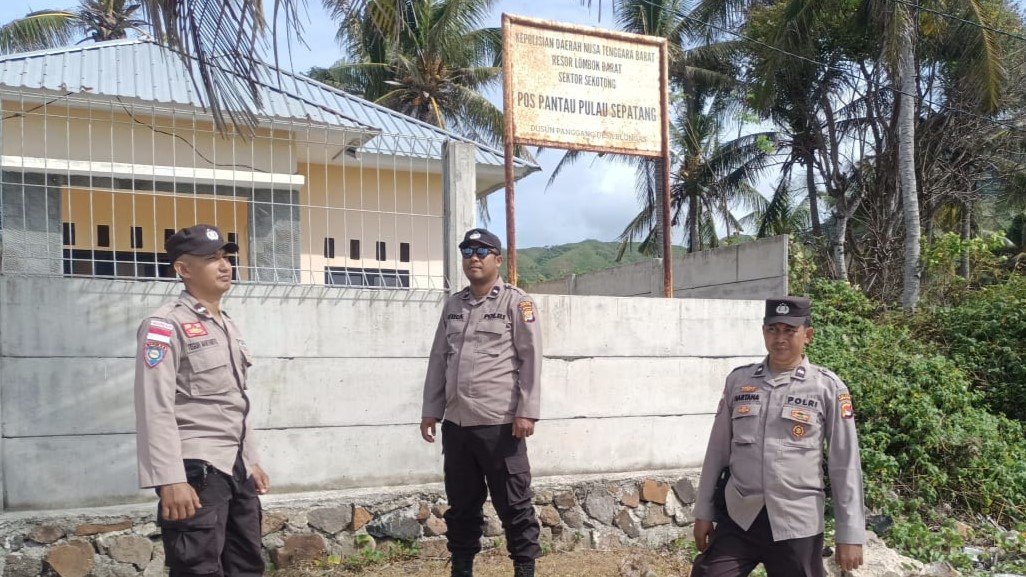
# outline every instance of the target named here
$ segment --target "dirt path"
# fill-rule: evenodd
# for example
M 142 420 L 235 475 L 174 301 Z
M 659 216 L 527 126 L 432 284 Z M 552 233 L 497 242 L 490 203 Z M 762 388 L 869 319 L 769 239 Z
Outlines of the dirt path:
M 689 575 L 690 565 L 682 551 L 656 551 L 644 549 L 630 549 L 617 551 L 583 550 L 550 553 L 538 560 L 537 573 L 538 577 L 640 577 Z M 450 574 L 446 557 L 426 557 L 383 563 L 377 563 L 358 568 L 350 568 L 339 565 L 311 567 L 304 569 L 280 570 L 273 577 L 346 577 L 357 575 L 361 577 L 446 577 Z M 489 551 L 478 556 L 475 562 L 475 577 L 510 577 L 512 573 L 511 561 L 505 556 L 496 551 Z

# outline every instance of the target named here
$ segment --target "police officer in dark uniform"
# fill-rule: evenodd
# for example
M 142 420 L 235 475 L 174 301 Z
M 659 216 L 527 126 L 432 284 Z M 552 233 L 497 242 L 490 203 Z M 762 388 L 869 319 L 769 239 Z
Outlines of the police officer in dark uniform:
M 269 491 L 269 479 L 260 466 L 253 429 L 249 421 L 250 401 L 247 392 L 247 374 L 252 358 L 237 326 L 219 304 L 232 283 L 232 268 L 227 256 L 238 251 L 236 243 L 227 242 L 217 228 L 205 224 L 183 229 L 167 239 L 165 249 L 185 288 L 177 299 L 157 309 L 139 328 L 135 386 L 139 486 L 155 489 L 159 496 L 158 519 L 171 577 L 258 577 L 265 568 L 261 556 L 261 508 L 258 495 Z
M 770 577 L 822 577 L 825 573 L 822 559 L 824 520 L 823 452 L 825 443 L 836 522 L 837 563 L 842 570 L 854 570 L 862 564 L 865 533 L 862 475 L 852 399 L 846 385 L 831 371 L 810 363 L 803 353 L 813 337 L 808 298 L 787 297 L 767 300 L 763 334 L 768 355 L 762 362 L 737 368 L 728 377 L 711 432 L 695 508 L 694 536 L 700 553 L 691 572 L 692 577 L 738 577 L 747 575 L 761 562 Z M 716 511 L 716 490 L 723 491 L 720 500 L 726 511 Z M 721 481 L 729 471 L 725 486 Z
M 460 244 L 464 272 L 471 285 L 447 299 L 434 339 L 424 389 L 421 435 L 428 442 L 434 442 L 437 422 L 442 421 L 445 488 L 450 507 L 446 514 L 448 546 L 452 556 L 452 577 L 472 577 L 474 556 L 480 551 L 483 519 L 482 507 L 489 493 L 505 530 L 508 551 L 514 563 L 514 577 L 534 577 L 535 559 L 540 556 L 539 528 L 532 503 L 531 476 L 526 444 L 539 417 L 542 353 L 540 328 L 533 300 L 519 288 L 503 282 L 498 273 L 502 260 L 500 239 L 485 229 L 471 229 Z

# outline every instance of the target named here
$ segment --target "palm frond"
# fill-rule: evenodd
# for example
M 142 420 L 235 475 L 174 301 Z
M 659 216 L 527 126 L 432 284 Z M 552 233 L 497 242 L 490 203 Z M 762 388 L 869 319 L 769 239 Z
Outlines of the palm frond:
M 69 10 L 44 10 L 30 13 L 23 17 L 0 26 L 0 54 L 6 54 L 45 49 L 69 45 L 81 34 L 82 28 L 76 13 Z

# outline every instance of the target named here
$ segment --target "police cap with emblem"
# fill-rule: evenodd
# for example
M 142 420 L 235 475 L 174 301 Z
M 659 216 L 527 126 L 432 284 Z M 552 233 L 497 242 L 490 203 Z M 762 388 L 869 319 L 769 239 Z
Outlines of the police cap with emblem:
M 486 229 L 480 228 L 475 228 L 468 231 L 465 235 L 463 240 L 457 247 L 461 249 L 476 245 L 488 247 L 501 251 L 502 247 L 501 242 L 497 236 Z
M 766 309 L 764 321 L 765 326 L 778 323 L 782 323 L 794 326 L 803 326 L 808 324 L 811 312 L 811 301 L 804 297 L 784 297 L 766 300 Z
M 227 253 L 236 253 L 240 249 L 236 243 L 227 241 L 220 231 L 212 225 L 198 224 L 191 227 L 181 229 L 166 240 L 165 245 L 165 251 L 168 255 L 171 264 L 183 255 L 188 254 L 200 256 L 206 256 L 223 249 Z

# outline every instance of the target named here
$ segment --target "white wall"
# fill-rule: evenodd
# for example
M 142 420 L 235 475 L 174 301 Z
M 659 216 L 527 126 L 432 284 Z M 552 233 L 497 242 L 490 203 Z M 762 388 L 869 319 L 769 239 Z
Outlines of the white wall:
M 726 247 L 675 256 L 673 262 L 673 277 L 674 295 L 681 298 L 737 299 L 765 299 L 788 294 L 788 236 L 781 235 Z M 534 284 L 527 288 L 535 293 L 581 295 L 658 297 L 663 296 L 663 269 L 661 260 L 654 259 Z
M 254 416 L 262 440 L 264 464 L 278 491 L 396 485 L 441 479 L 440 448 L 419 439 L 420 394 L 427 355 L 444 296 L 434 292 L 352 292 L 326 286 L 236 286 L 224 307 L 238 321 L 257 360 L 250 374 Z M 763 353 L 759 329 L 763 305 L 757 301 L 538 296 L 538 309 L 544 333 L 543 419 L 530 446 L 535 475 L 607 472 L 686 467 L 700 464 L 724 378 L 733 366 L 757 360 Z M 134 422 L 132 396 L 136 328 L 141 319 L 181 289 L 172 283 L 0 276 L 0 403 L 5 507 L 16 509 L 98 505 L 151 499 L 153 494 L 136 489 Z

